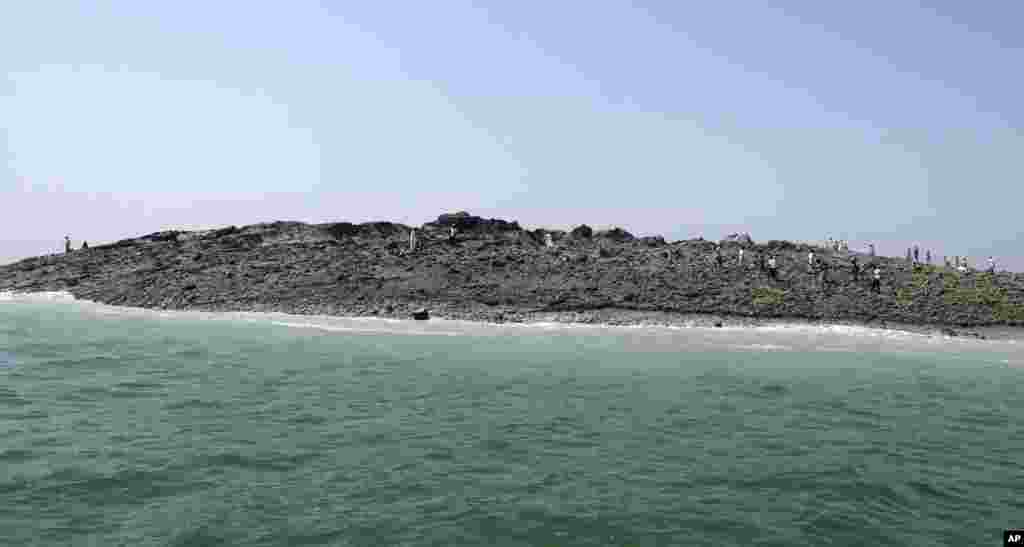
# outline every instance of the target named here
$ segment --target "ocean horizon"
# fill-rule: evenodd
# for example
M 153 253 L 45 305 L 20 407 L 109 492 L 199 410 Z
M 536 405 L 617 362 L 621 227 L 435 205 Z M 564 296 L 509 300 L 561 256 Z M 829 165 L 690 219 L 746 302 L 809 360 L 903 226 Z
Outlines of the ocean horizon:
M 982 340 L 840 325 L 780 324 L 752 327 L 618 326 L 556 323 L 494 324 L 438 319 L 428 321 L 310 316 L 255 312 L 194 312 L 124 308 L 77 300 L 65 293 L 0 294 L 0 528 L 5 545 L 496 545 L 518 546 L 635 545 L 997 545 L 1004 529 L 1024 527 L 1019 453 L 1024 449 L 1023 345 L 1015 340 Z

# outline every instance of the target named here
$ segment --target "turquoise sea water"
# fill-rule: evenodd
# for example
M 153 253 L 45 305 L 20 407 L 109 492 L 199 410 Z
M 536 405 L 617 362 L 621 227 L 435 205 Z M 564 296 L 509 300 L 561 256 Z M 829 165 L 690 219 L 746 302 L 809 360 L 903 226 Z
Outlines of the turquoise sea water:
M 444 321 L 421 323 L 236 314 L 165 313 L 119 309 L 77 301 L 0 297 L 0 545 L 232 545 L 501 545 L 514 546 L 653 545 L 1000 545 L 1003 528 L 1024 527 L 1024 351 L 1015 344 L 950 340 L 855 329 L 685 329 L 475 325 Z

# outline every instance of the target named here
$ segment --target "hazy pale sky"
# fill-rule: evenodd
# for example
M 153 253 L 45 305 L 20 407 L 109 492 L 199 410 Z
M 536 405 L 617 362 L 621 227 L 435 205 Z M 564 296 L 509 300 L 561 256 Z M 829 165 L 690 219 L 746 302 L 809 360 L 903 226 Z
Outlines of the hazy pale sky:
M 274 221 L 394 220 L 418 224 L 457 209 L 519 221 L 526 226 L 620 225 L 639 235 L 659 234 L 675 239 L 750 231 L 755 240 L 849 238 L 856 247 L 874 240 L 881 251 L 899 255 L 914 241 L 944 254 L 997 255 L 1002 264 L 1023 270 L 1024 140 L 1024 4 L 1018 0 L 913 2 L 902 0 L 850 2 L 795 1 L 630 2 L 534 1 L 332 2 L 36 1 L 6 3 L 0 15 L 0 162 L 0 262 L 60 250 L 64 234 L 98 243 L 160 230 Z

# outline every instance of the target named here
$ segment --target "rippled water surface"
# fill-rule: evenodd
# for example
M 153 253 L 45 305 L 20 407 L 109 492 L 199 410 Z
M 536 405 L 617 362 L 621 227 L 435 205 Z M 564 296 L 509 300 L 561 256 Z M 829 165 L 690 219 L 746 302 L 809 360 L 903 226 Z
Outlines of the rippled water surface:
M 1004 528 L 1024 527 L 1024 414 L 1022 352 L 1016 344 L 972 342 L 852 329 L 781 328 L 756 330 L 490 326 L 441 321 L 424 323 L 121 310 L 82 302 L 0 298 L 0 545 L 439 545 L 573 546 L 578 545 L 998 545 Z

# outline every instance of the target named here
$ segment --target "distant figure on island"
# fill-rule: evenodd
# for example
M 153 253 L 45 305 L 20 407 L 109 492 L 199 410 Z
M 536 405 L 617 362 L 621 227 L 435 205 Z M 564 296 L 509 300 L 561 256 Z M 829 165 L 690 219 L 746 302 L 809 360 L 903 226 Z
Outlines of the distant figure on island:
M 744 260 L 744 249 L 740 248 L 738 252 L 738 264 L 739 266 L 743 266 Z
M 926 263 L 930 265 L 932 262 L 932 255 L 930 249 L 926 250 L 925 257 Z
M 988 270 L 990 274 L 994 274 L 996 269 L 996 265 L 995 260 L 993 256 L 989 256 L 988 261 L 987 259 L 988 265 Z
M 82 249 L 88 249 L 89 247 L 88 242 L 83 240 L 83 242 L 81 248 Z
M 762 252 L 758 254 L 759 268 L 761 272 L 767 272 L 766 254 Z
M 416 230 L 415 228 L 410 231 L 409 244 L 409 252 L 415 252 L 417 245 L 417 239 Z
M 773 253 L 768 260 L 768 269 L 769 277 L 774 280 L 778 280 L 778 273 L 776 256 Z
M 854 283 L 859 281 L 860 269 L 857 258 L 858 257 L 854 256 L 851 261 L 851 271 Z
M 70 238 L 69 236 L 65 236 L 65 251 L 66 253 L 70 253 L 72 251 Z
M 807 258 L 808 264 L 808 269 L 809 273 L 813 273 L 815 262 L 815 256 L 813 250 L 808 252 Z
M 552 235 L 549 233 L 545 233 L 545 246 L 548 248 L 554 248 L 554 245 Z
M 876 264 L 873 270 L 872 289 L 876 294 L 880 294 L 881 282 L 881 270 Z
M 869 256 L 871 257 L 875 257 L 876 255 L 875 249 L 875 245 L 871 242 L 869 245 Z
M 456 239 L 456 230 L 455 226 L 451 226 L 450 228 L 449 235 L 449 241 L 450 243 L 454 243 Z
M 915 244 L 913 248 L 913 260 L 914 264 L 919 262 L 920 253 L 919 246 Z

